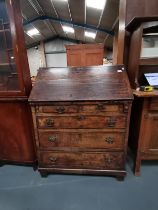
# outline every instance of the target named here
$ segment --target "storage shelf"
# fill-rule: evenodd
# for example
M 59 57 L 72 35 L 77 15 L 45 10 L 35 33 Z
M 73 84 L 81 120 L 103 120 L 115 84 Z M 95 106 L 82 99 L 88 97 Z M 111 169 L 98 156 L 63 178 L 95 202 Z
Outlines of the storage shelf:
M 139 62 L 139 65 L 158 65 L 158 57 L 155 57 L 151 58 L 141 58 Z

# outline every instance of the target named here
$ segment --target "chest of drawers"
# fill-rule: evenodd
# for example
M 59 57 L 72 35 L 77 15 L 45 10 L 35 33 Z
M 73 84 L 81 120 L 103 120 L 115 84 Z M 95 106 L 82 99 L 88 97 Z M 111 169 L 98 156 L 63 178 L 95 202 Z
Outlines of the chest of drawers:
M 38 168 L 42 176 L 44 176 L 51 172 L 58 173 L 75 173 L 79 174 L 112 175 L 122 178 L 126 175 L 125 166 L 128 130 L 131 105 L 132 95 L 125 72 L 117 73 L 117 70 L 121 66 L 114 66 L 109 73 L 107 67 L 96 67 L 84 68 L 84 72 L 80 69 L 73 68 L 71 69 L 54 69 L 40 70 L 36 83 L 33 89 L 29 100 L 31 105 L 35 131 L 38 160 Z M 107 75 L 115 76 L 114 83 L 114 92 L 109 95 L 109 78 L 111 82 L 114 80 Z M 116 87 L 122 78 L 126 86 L 121 91 Z M 124 93 L 118 96 L 115 91 Z M 121 89 L 124 85 L 120 84 Z

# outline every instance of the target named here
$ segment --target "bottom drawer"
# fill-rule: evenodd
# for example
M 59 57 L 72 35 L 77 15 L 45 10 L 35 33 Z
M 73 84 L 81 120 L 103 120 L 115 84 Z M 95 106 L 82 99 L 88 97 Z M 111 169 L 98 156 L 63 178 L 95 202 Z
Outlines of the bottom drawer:
M 40 152 L 40 156 L 39 165 L 41 167 L 62 168 L 77 169 L 75 168 L 90 169 L 100 169 L 104 170 L 105 169 L 109 170 L 113 169 L 114 170 L 119 169 L 123 169 L 124 167 L 124 154 L 119 152 Z

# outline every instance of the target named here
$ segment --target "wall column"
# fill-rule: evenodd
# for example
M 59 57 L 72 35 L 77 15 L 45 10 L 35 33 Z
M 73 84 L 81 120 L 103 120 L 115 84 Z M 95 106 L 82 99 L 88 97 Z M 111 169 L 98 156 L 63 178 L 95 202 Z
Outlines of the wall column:
M 124 61 L 124 50 L 125 34 L 125 28 L 126 12 L 126 0 L 120 0 L 119 13 L 119 26 L 118 33 L 115 33 L 113 44 L 113 64 L 122 64 L 124 63 L 123 59 Z
M 41 41 L 39 47 L 40 63 L 40 67 L 47 67 L 46 57 L 45 52 L 45 45 L 43 41 Z

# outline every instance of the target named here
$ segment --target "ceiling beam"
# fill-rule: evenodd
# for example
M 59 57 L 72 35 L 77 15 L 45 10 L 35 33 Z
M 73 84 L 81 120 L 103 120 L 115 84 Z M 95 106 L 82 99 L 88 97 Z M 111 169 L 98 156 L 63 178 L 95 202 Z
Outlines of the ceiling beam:
M 77 44 L 85 44 L 85 42 L 80 40 L 77 40 L 72 38 L 68 38 L 60 36 L 59 35 L 59 39 L 67 41 L 76 43 Z
M 99 31 L 107 34 L 111 36 L 115 35 L 114 34 L 114 32 L 104 28 L 103 30 L 103 28 L 99 28 L 91 25 L 78 23 L 74 23 L 73 21 L 70 21 L 63 19 L 53 17 L 44 15 L 37 17 L 27 21 L 24 21 L 23 25 L 25 26 L 26 25 L 31 24 L 36 21 L 43 20 L 41 21 L 46 20 L 51 20 L 55 22 L 63 23 L 71 25 L 78 27 L 86 28 L 89 29 Z

